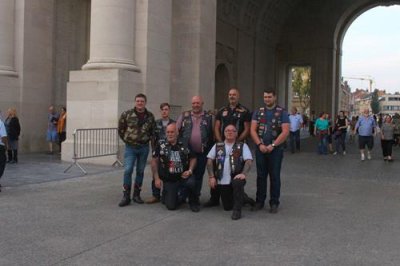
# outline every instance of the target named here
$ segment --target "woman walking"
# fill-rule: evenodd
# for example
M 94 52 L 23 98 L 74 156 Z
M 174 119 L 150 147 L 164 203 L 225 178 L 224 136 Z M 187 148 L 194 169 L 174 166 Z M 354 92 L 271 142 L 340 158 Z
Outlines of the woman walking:
M 21 131 L 19 120 L 17 116 L 16 109 L 14 108 L 9 108 L 7 112 L 7 117 L 5 121 L 6 131 L 7 129 L 8 141 L 9 143 L 7 152 L 8 156 L 8 163 L 17 163 L 18 161 L 18 141 L 20 133 L 20 129 Z
M 61 110 L 58 122 L 57 123 L 57 128 L 58 138 L 60 149 L 60 153 L 61 151 L 62 142 L 65 141 L 66 137 L 66 119 L 67 115 L 66 111 L 66 107 L 61 107 Z
M 340 111 L 335 121 L 335 128 L 334 132 L 335 136 L 336 150 L 334 153 L 335 156 L 339 151 L 339 150 L 341 146 L 342 150 L 343 155 L 346 155 L 346 147 L 345 143 L 347 130 L 348 126 L 348 120 L 343 111 Z
M 392 118 L 388 115 L 387 117 L 386 115 L 384 122 L 381 127 L 381 143 L 384 160 L 385 161 L 393 162 L 392 155 L 392 148 L 394 140 L 393 138 L 394 132 L 394 126 L 392 123 Z
M 327 148 L 327 143 L 329 131 L 328 132 L 329 127 L 329 123 L 327 119 L 326 120 L 326 116 L 325 112 L 322 112 L 319 116 L 319 118 L 315 121 L 314 134 L 315 135 L 317 136 L 319 140 L 318 145 L 318 153 L 326 155 L 328 153 Z

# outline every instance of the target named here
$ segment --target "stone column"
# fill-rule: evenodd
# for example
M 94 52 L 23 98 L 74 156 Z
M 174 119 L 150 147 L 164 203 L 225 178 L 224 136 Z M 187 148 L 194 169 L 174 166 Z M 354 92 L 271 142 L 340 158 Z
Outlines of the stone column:
M 90 45 L 90 59 L 82 68 L 83 70 L 92 69 L 125 69 L 133 71 L 139 71 L 134 61 L 134 48 L 135 4 L 136 0 L 92 0 L 91 5 Z
M 0 3 L 0 75 L 17 76 L 17 73 L 15 72 L 14 57 L 14 52 L 15 28 L 14 21 L 15 13 L 14 0 L 1 0 Z
M 214 108 L 215 65 L 216 61 L 215 57 L 216 53 L 216 36 L 217 0 L 175 0 L 171 2 L 173 6 L 172 16 L 173 34 L 172 32 L 171 73 L 171 103 L 176 106 L 182 106 L 182 110 L 190 109 L 191 98 L 195 95 L 201 95 L 205 101 L 205 109 L 209 109 Z

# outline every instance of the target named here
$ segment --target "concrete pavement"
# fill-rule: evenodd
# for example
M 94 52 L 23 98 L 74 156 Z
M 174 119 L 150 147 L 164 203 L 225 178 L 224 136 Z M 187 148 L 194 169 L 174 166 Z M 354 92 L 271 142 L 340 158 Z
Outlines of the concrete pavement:
M 237 221 L 231 221 L 229 212 L 224 212 L 221 207 L 203 209 L 198 213 L 193 213 L 185 206 L 176 211 L 167 211 L 163 205 L 133 205 L 123 208 L 117 206 L 122 195 L 121 190 L 122 170 L 92 166 L 88 176 L 80 176 L 79 171 L 60 178 L 57 169 L 63 170 L 65 165 L 55 160 L 51 162 L 40 160 L 42 169 L 47 169 L 38 182 L 30 182 L 27 176 L 25 181 L 17 182 L 10 177 L 17 179 L 18 172 L 24 163 L 22 156 L 19 165 L 8 167 L 2 183 L 6 187 L 0 194 L 0 265 L 398 265 L 400 261 L 398 249 L 400 245 L 400 174 L 400 160 L 388 164 L 381 160 L 380 149 L 377 145 L 372 160 L 361 162 L 355 146 L 349 146 L 347 156 L 320 156 L 315 153 L 314 139 L 303 140 L 302 152 L 293 154 L 286 152 L 282 172 L 282 190 L 281 207 L 278 214 L 270 214 L 266 210 L 251 212 L 247 206 L 243 211 L 243 218 Z M 246 186 L 246 190 L 250 196 L 255 196 L 255 166 Z M 150 196 L 150 174 L 147 166 L 143 198 Z M 202 201 L 208 200 L 208 189 L 204 182 Z M 394 153 L 396 158 L 400 158 L 398 147 Z M 29 172 L 33 175 L 36 170 L 32 168 Z

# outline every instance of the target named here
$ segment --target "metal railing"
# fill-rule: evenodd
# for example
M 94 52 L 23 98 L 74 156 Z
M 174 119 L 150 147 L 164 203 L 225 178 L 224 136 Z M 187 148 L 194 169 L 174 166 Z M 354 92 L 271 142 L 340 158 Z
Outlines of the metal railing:
M 87 174 L 86 170 L 78 163 L 78 160 L 92 158 L 116 155 L 116 161 L 111 165 L 113 166 L 118 165 L 123 166 L 122 162 L 118 159 L 119 151 L 119 137 L 117 128 L 94 128 L 92 129 L 76 129 L 73 134 L 73 162 L 68 168 L 64 170 L 64 174 L 74 165 L 78 166 L 83 173 Z

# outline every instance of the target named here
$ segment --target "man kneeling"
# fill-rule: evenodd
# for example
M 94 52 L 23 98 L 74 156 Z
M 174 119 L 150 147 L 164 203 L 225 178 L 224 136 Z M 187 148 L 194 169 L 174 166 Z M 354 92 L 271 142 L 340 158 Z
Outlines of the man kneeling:
M 209 176 L 209 184 L 212 189 L 214 189 L 218 186 L 221 196 L 222 203 L 225 210 L 233 210 L 231 218 L 237 220 L 241 218 L 241 209 L 243 204 L 243 200 L 245 195 L 244 188 L 246 181 L 246 176 L 250 169 L 252 161 L 252 156 L 249 147 L 244 143 L 236 142 L 237 135 L 237 131 L 234 125 L 228 125 L 224 131 L 225 141 L 216 143 L 212 148 L 207 156 L 207 168 Z
M 153 158 L 151 162 L 151 166 L 154 178 L 155 178 L 155 186 L 160 189 L 163 187 L 162 196 L 162 201 L 169 210 L 175 210 L 180 202 L 178 199 L 178 192 L 184 187 L 187 189 L 189 198 L 189 204 L 192 211 L 196 212 L 200 211 L 196 203 L 195 191 L 195 181 L 192 175 L 192 169 L 194 169 L 196 163 L 196 159 L 193 153 L 189 149 L 184 147 L 182 143 L 178 142 L 178 132 L 175 122 L 166 126 L 166 142 L 158 142 L 153 152 Z

